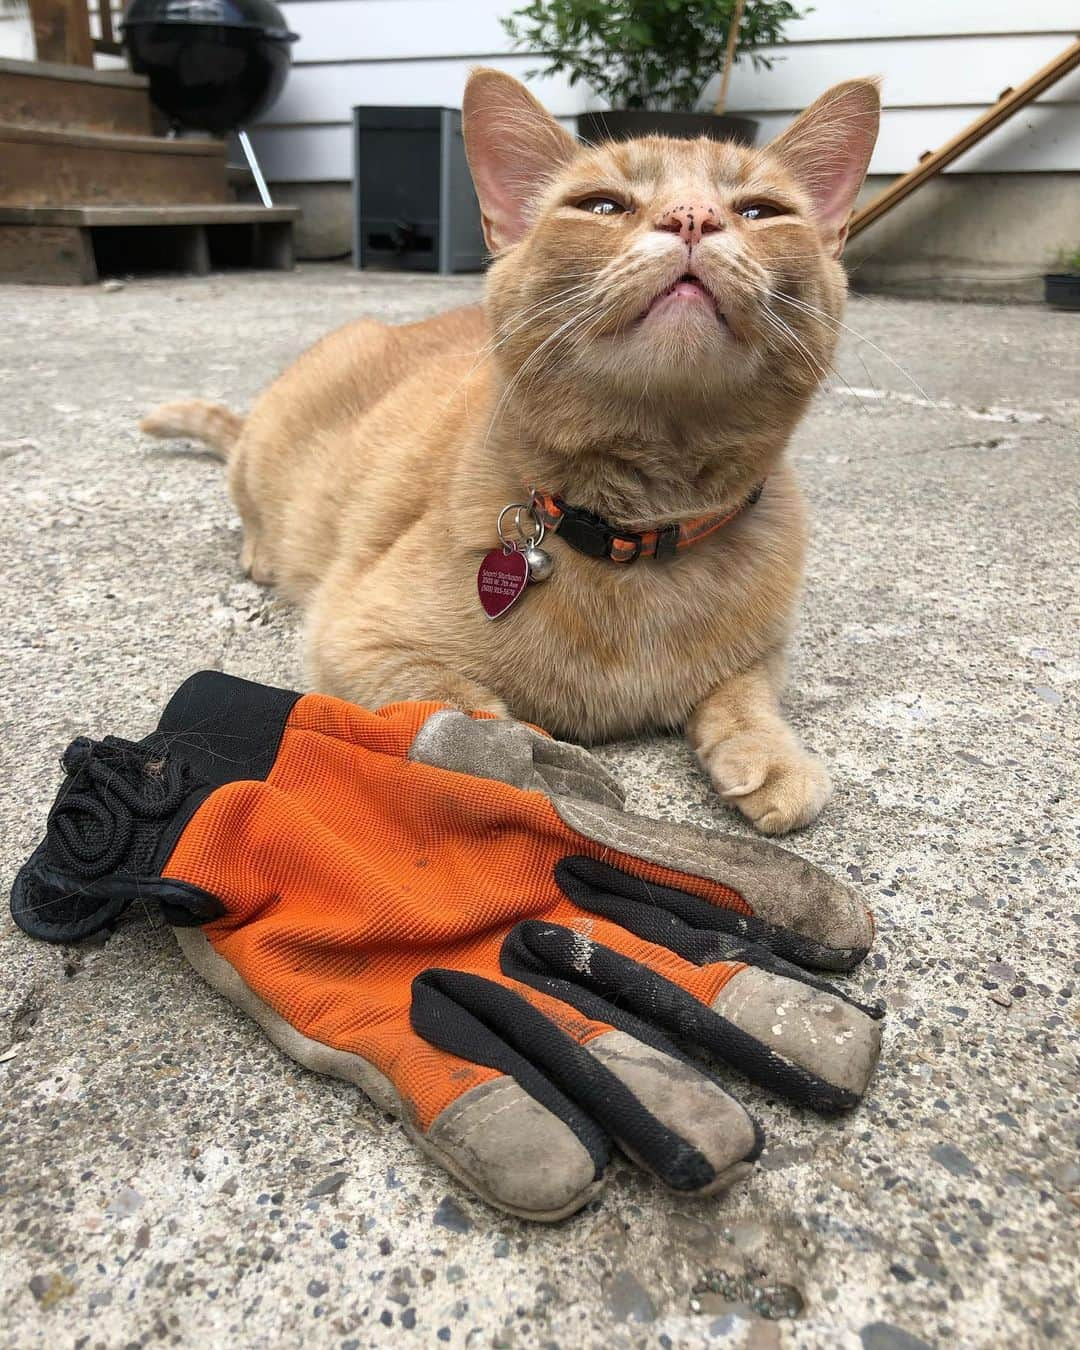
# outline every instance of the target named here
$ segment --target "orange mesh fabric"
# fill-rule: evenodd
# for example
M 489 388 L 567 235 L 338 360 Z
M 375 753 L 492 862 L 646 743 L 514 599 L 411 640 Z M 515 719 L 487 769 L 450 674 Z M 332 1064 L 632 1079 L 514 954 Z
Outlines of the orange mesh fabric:
M 393 1081 L 423 1129 L 457 1096 L 500 1072 L 463 1061 L 416 1037 L 408 1021 L 414 976 L 434 966 L 473 972 L 513 987 L 582 1043 L 610 1028 L 501 975 L 498 953 L 510 927 L 534 917 L 572 927 L 651 966 L 708 1002 L 739 965 L 696 966 L 574 906 L 557 888 L 554 865 L 570 853 L 600 857 L 646 880 L 687 889 L 719 905 L 749 914 L 747 904 L 731 889 L 637 860 L 586 840 L 563 823 L 544 795 L 411 762 L 403 758 L 422 724 L 440 704 L 400 704 L 372 713 L 335 699 L 308 694 L 294 706 L 268 780 L 230 783 L 214 792 L 194 814 L 163 873 L 198 886 L 222 899 L 228 914 L 205 927 L 208 938 L 254 992 L 307 1037 L 362 1056 Z

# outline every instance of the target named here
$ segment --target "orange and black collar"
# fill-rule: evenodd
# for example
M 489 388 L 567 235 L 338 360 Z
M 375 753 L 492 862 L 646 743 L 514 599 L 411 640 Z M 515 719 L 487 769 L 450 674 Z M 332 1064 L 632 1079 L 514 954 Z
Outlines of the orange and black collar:
M 721 515 L 709 515 L 644 531 L 631 531 L 613 525 L 603 518 L 582 508 L 570 506 L 561 497 L 534 490 L 531 499 L 532 510 L 548 531 L 554 532 L 573 549 L 589 557 L 606 558 L 615 563 L 626 564 L 641 558 L 667 559 L 707 537 L 732 521 L 757 502 L 764 488 L 762 480 L 735 509 Z

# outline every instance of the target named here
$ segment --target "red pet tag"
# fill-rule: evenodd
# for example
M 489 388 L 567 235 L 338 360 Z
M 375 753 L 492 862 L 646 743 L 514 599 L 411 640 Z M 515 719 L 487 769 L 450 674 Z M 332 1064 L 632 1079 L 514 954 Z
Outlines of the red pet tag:
M 497 619 L 507 612 L 526 589 L 529 581 L 529 566 L 523 553 L 514 548 L 508 551 L 501 547 L 490 550 L 484 557 L 477 573 L 477 584 L 480 601 L 485 613 L 489 619 Z

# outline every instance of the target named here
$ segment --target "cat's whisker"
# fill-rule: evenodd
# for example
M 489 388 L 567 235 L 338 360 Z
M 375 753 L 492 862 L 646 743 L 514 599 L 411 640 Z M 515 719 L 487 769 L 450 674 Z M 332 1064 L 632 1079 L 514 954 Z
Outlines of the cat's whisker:
M 567 348 L 575 337 L 585 343 L 596 335 L 603 323 L 610 316 L 611 306 L 601 306 L 591 315 L 583 315 L 581 321 L 583 326 L 577 331 L 570 327 L 560 340 L 530 377 L 529 383 L 525 388 L 526 393 L 530 392 L 535 381 L 544 369 L 550 369 L 563 349 Z
M 506 323 L 494 330 L 492 338 L 480 350 L 481 359 L 492 354 L 519 332 L 548 313 L 589 290 L 589 281 L 573 284 L 556 293 L 544 296 L 525 308 L 510 315 Z
M 582 283 L 570 286 L 552 296 L 548 295 L 513 316 L 515 320 L 521 320 L 509 331 L 497 330 L 494 336 L 479 349 L 469 368 L 438 407 L 431 421 L 431 426 L 441 418 L 454 399 L 473 377 L 485 360 L 489 358 L 503 345 L 519 332 L 546 315 L 550 310 L 555 310 L 588 292 L 589 284 Z M 539 309 L 539 314 L 530 312 Z M 581 276 L 592 276 L 587 272 Z
M 551 368 L 561 353 L 575 337 L 587 342 L 596 333 L 612 311 L 611 305 L 600 304 L 592 313 L 584 312 L 562 325 L 562 337 L 557 330 L 548 340 L 559 338 L 544 357 L 542 353 L 547 342 L 541 344 L 528 359 L 518 374 L 520 383 L 529 367 L 536 367 L 529 372 L 528 382 L 522 385 L 523 398 L 520 413 L 524 415 L 527 398 L 540 375 Z
M 858 392 L 834 366 L 825 364 L 817 360 L 791 327 L 765 303 L 762 313 L 765 318 L 780 328 L 784 337 L 797 344 L 801 351 L 814 360 L 819 372 L 819 378 L 826 387 L 830 387 L 830 377 L 835 377 L 855 400 L 861 412 L 868 414 L 869 410 L 865 401 Z
M 564 333 L 532 371 L 527 388 L 531 388 L 537 377 L 543 372 L 550 369 L 559 357 L 560 353 L 569 346 L 570 342 L 576 337 L 586 340 L 595 333 L 607 315 L 608 307 L 600 306 L 591 313 L 586 311 L 575 317 L 575 321 L 563 325 Z M 543 343 L 534 356 L 542 351 Z
M 815 379 L 815 383 L 828 380 L 829 372 L 813 355 L 811 351 L 788 324 L 787 324 L 765 304 L 761 311 L 761 317 L 774 332 L 778 333 L 782 340 L 792 345 Z
M 832 324 L 834 328 L 848 333 L 874 350 L 905 378 L 922 398 L 926 399 L 932 407 L 937 407 L 937 403 L 908 371 L 887 352 L 862 333 L 805 301 L 797 300 L 780 292 L 773 291 L 769 293 L 819 322 Z
M 485 451 L 490 442 L 491 436 L 500 416 L 502 410 L 530 367 L 549 344 L 557 339 L 569 327 L 581 318 L 581 314 L 574 314 L 546 338 L 538 346 L 523 363 L 502 392 L 489 421 L 484 442 Z
M 567 288 L 553 296 L 548 296 L 523 310 L 512 315 L 513 327 L 509 328 L 505 327 L 495 330 L 500 336 L 493 345 L 493 349 L 499 346 L 524 328 L 544 317 L 549 311 L 558 308 L 592 289 L 592 278 L 590 273 L 590 280 Z
M 490 355 L 523 328 L 535 321 L 550 309 L 556 308 L 570 298 L 587 291 L 594 274 L 590 272 L 569 275 L 566 279 L 574 283 L 555 293 L 545 295 L 522 310 L 516 311 L 502 327 L 494 330 L 492 338 L 479 349 L 476 363 Z

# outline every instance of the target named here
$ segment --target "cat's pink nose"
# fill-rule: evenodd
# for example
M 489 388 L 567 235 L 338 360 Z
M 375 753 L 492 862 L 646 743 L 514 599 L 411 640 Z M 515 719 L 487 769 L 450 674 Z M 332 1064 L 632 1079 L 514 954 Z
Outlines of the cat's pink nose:
M 692 247 L 699 243 L 705 235 L 721 230 L 723 226 L 718 207 L 706 203 L 690 201 L 673 207 L 663 213 L 657 223 L 658 229 L 679 235 L 688 246 Z

